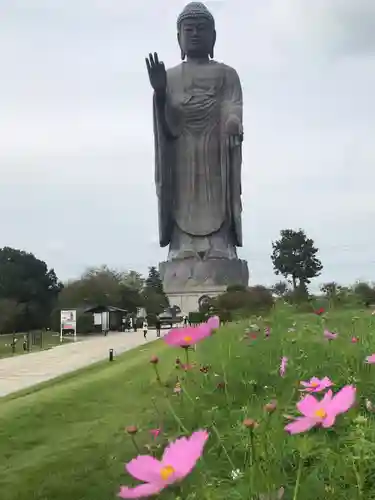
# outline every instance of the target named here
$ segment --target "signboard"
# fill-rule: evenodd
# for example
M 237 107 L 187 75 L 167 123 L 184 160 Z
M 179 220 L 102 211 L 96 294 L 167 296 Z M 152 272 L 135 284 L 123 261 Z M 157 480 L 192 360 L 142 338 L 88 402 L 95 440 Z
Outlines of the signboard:
M 73 333 L 74 337 L 74 340 L 76 340 L 77 328 L 76 329 L 77 317 L 76 310 L 61 310 L 60 329 L 60 340 L 62 343 L 62 340 L 64 332 L 66 332 Z
M 137 308 L 137 312 L 136 314 L 137 318 L 145 318 L 147 314 L 146 311 L 146 309 L 141 307 L 139 307 Z
M 94 325 L 97 326 L 101 326 L 102 324 L 102 313 L 95 313 L 93 314 L 94 320 Z

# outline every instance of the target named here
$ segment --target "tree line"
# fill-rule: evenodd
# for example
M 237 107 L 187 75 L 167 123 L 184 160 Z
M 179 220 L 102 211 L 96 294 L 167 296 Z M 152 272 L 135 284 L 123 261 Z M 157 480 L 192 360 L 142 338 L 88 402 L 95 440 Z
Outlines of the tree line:
M 5 247 L 0 249 L 0 333 L 22 332 L 44 328 L 59 329 L 60 315 L 61 309 L 78 309 L 78 322 L 87 308 L 98 305 L 109 305 L 126 310 L 130 313 L 136 313 L 137 307 L 145 307 L 150 317 L 155 316 L 161 312 L 169 305 L 167 297 L 164 293 L 159 273 L 155 267 L 150 267 L 149 272 L 146 278 L 136 271 L 121 271 L 104 266 L 96 268 L 89 268 L 77 279 L 64 283 L 58 279 L 54 270 L 48 268 L 47 264 L 30 253 L 16 249 Z
M 289 303 L 302 312 L 312 312 L 322 308 L 370 306 L 375 304 L 375 288 L 374 284 L 359 282 L 349 286 L 342 286 L 335 282 L 321 284 L 320 294 L 310 294 L 309 287 L 311 280 L 319 276 L 324 268 L 318 256 L 319 250 L 312 239 L 302 230 L 285 229 L 280 232 L 280 237 L 272 243 L 272 251 L 270 256 L 275 274 L 283 277 L 285 281 L 280 281 L 269 287 L 259 285 L 247 287 L 239 286 L 229 286 L 226 292 L 203 306 L 202 314 L 208 311 L 216 311 L 222 318 L 229 319 L 244 318 L 256 314 L 267 313 L 275 304 L 279 300 Z
M 88 269 L 77 279 L 62 283 L 58 278 L 54 270 L 48 268 L 47 264 L 30 253 L 8 247 L 0 248 L 0 333 L 26 331 L 48 327 L 59 329 L 60 309 L 77 309 L 79 321 L 85 309 L 97 305 L 111 305 L 135 313 L 138 307 L 145 307 L 150 320 L 169 306 L 168 299 L 165 295 L 159 273 L 155 267 L 150 267 L 148 276 L 144 277 L 135 270 L 123 271 L 104 266 Z M 280 281 L 270 288 L 260 285 L 245 287 L 231 285 L 223 295 L 202 304 L 202 314 L 214 310 L 225 317 L 234 312 L 244 316 L 268 310 L 274 305 L 275 296 L 296 304 L 312 302 L 308 287 L 311 281 L 322 273 L 323 266 L 318 256 L 319 249 L 303 230 L 284 229 L 280 233 L 280 237 L 272 243 L 271 261 L 276 275 L 284 276 L 285 281 Z M 367 283 L 358 283 L 350 287 L 344 287 L 332 281 L 321 286 L 321 294 L 333 305 L 352 303 L 354 298 L 367 305 L 375 303 L 375 287 Z

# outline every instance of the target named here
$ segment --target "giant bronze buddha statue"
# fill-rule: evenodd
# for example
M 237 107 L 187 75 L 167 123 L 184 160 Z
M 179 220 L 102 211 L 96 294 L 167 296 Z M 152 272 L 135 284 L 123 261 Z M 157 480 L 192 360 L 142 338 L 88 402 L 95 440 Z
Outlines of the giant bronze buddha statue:
M 238 261 L 236 247 L 242 246 L 241 211 L 241 173 L 243 132 L 242 119 L 243 109 L 241 84 L 237 72 L 229 66 L 213 59 L 216 34 L 214 18 L 205 5 L 199 2 L 191 2 L 183 10 L 177 19 L 177 37 L 181 52 L 182 62 L 176 66 L 166 70 L 157 53 L 150 54 L 146 61 L 150 82 L 154 92 L 153 107 L 155 146 L 155 178 L 158 201 L 160 246 L 169 246 L 168 262 L 175 262 L 175 270 L 178 262 L 189 261 L 191 266 L 212 260 Z

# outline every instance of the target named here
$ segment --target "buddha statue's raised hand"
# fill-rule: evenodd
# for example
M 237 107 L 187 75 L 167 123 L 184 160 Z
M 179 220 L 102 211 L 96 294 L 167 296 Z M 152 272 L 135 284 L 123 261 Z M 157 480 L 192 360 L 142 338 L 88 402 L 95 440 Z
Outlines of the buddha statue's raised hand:
M 165 67 L 163 62 L 159 61 L 157 53 L 155 51 L 154 56 L 150 53 L 148 58 L 145 59 L 151 85 L 156 93 L 159 94 L 166 92 L 167 79 Z

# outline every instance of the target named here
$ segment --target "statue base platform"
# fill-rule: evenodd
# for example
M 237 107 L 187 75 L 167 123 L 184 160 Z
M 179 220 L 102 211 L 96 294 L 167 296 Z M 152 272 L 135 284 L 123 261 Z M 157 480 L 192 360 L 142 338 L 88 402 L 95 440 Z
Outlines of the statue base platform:
M 213 298 L 226 291 L 227 287 L 231 285 L 239 285 L 248 286 L 249 276 L 248 266 L 246 260 L 235 259 L 231 260 L 223 259 L 211 259 L 207 260 L 189 259 L 183 260 L 167 261 L 159 264 L 159 269 L 165 292 L 169 299 L 171 306 L 175 305 L 179 307 L 183 313 L 187 314 L 199 310 L 199 304 L 207 298 Z

